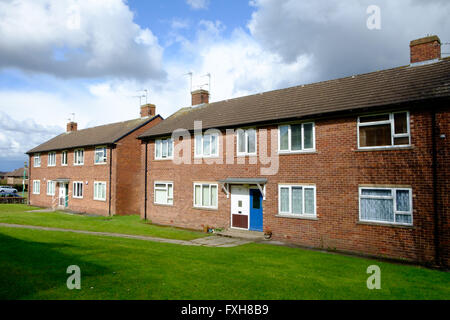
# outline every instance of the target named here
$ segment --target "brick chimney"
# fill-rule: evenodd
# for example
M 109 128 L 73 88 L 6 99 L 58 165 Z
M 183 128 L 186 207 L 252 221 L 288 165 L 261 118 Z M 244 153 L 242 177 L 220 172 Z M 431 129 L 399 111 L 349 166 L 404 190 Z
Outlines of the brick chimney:
M 153 104 L 144 104 L 146 105 L 142 105 L 141 108 L 140 112 L 141 118 L 148 117 L 154 117 L 156 113 L 156 106 Z
M 206 103 L 205 104 L 209 103 L 209 92 L 206 90 L 201 89 L 199 90 L 194 91 L 190 94 L 192 94 L 192 106 L 193 106 L 197 105 Z
M 434 35 L 432 36 L 428 36 L 420 39 L 414 40 L 410 42 L 410 60 L 411 64 L 418 63 L 431 60 L 440 59 L 441 57 L 441 42 L 438 36 Z
M 77 123 L 75 122 L 69 122 L 67 125 L 67 132 L 73 132 L 77 131 Z

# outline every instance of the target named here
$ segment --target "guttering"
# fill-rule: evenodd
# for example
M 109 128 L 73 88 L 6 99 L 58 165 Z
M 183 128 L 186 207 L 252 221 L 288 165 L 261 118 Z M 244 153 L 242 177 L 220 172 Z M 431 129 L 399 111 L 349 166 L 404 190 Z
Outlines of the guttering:
M 111 194 L 112 186 L 111 184 L 112 180 L 112 165 L 113 149 L 114 148 L 110 147 L 110 157 L 109 174 L 109 204 L 108 215 L 111 216 L 111 206 L 112 192 Z
M 147 195 L 147 191 L 148 177 L 147 178 L 148 172 L 148 142 L 145 142 L 145 170 L 144 189 L 144 220 L 147 220 L 147 203 L 148 199 Z

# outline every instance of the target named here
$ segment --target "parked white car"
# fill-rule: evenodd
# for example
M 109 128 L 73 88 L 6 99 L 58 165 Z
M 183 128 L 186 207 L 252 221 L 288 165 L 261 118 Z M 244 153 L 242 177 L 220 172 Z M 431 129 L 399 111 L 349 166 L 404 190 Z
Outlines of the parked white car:
M 11 194 L 19 192 L 15 189 L 9 186 L 0 186 L 0 193 L 6 193 Z

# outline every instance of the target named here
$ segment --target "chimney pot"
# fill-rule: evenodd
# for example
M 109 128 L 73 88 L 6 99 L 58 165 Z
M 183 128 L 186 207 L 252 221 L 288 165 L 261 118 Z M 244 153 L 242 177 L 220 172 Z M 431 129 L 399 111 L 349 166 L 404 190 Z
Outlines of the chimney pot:
M 141 118 L 148 117 L 154 117 L 156 114 L 156 106 L 153 104 L 145 104 L 147 105 L 142 105 L 141 108 L 140 112 Z
M 416 63 L 424 62 L 426 61 L 440 59 L 441 57 L 441 42 L 438 36 L 434 35 L 433 36 L 429 36 L 415 40 L 410 42 L 410 60 L 411 64 Z
M 67 132 L 73 132 L 77 131 L 77 123 L 75 122 L 69 122 L 67 125 Z
M 198 105 L 201 104 L 208 104 L 209 102 L 209 91 L 201 89 L 192 92 L 192 106 Z

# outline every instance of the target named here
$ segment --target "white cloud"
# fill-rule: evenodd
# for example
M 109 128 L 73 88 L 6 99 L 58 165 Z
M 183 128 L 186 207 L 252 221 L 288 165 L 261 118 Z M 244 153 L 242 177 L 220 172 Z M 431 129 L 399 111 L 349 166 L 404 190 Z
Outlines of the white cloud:
M 143 29 L 133 22 L 133 14 L 123 0 L 99 0 L 95 1 L 81 0 L 30 0 L 0 1 L 0 69 L 10 67 L 22 70 L 49 74 L 65 78 L 81 77 L 85 78 L 110 77 L 143 79 L 164 77 L 161 63 L 163 50 L 158 43 L 158 40 L 149 29 Z
M 200 9 L 207 9 L 209 5 L 210 0 L 186 0 L 187 4 L 192 8 L 197 10 Z

